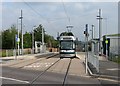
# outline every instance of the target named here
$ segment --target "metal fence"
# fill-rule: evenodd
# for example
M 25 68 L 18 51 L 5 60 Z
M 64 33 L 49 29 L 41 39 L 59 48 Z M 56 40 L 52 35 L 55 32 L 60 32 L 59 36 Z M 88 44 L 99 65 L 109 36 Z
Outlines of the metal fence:
M 99 74 L 99 56 L 94 54 L 95 53 L 89 52 L 88 55 L 88 62 L 93 65 L 93 66 L 96 70 Z
M 118 61 L 119 61 L 120 56 L 119 58 L 120 54 L 120 45 L 119 47 L 120 38 L 118 37 L 114 38 L 110 38 L 110 45 L 109 49 L 110 49 L 108 60 L 115 61 L 115 62 Z
M 0 50 L 0 57 L 5 57 L 14 56 L 18 55 L 18 50 L 16 49 L 5 49 L 7 50 L 3 49 L 5 50 Z M 26 49 L 24 49 L 23 52 L 24 56 L 26 54 L 31 54 L 32 53 L 32 49 L 30 48 Z M 19 53 L 20 53 L 21 56 L 21 48 Z

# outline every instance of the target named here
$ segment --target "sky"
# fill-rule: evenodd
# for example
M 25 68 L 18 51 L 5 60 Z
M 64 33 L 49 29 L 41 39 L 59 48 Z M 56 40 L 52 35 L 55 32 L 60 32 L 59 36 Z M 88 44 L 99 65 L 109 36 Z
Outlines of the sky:
M 32 1 L 22 0 L 17 2 L 13 0 L 9 1 L 10 0 L 6 0 L 1 3 L 0 4 L 2 7 L 0 10 L 1 11 L 0 16 L 2 15 L 2 22 L 0 19 L 0 26 L 2 26 L 2 30 L 5 30 L 11 27 L 12 23 L 13 24 L 17 25 L 17 21 L 18 23 L 18 27 L 20 30 L 20 19 L 19 19 L 21 9 L 23 12 L 23 30 L 24 32 L 28 32 L 32 31 L 33 27 L 33 26 L 37 26 L 40 24 L 42 24 L 45 29 L 46 33 L 56 38 L 58 32 L 60 33 L 66 31 L 68 31 L 67 30 L 66 26 L 70 25 L 74 27 L 71 30 L 73 33 L 79 40 L 84 41 L 85 37 L 84 35 L 85 25 L 88 24 L 89 34 L 89 40 L 91 37 L 91 31 L 90 31 L 92 27 L 91 25 L 94 25 L 95 27 L 94 34 L 97 39 L 98 35 L 98 20 L 96 19 L 98 14 L 98 9 L 101 9 L 102 11 L 102 35 L 109 34 L 113 34 L 118 33 L 118 4 L 117 0 L 116 1 L 116 2 L 109 1 L 103 2 L 97 2 L 94 0 L 89 1 L 85 2 L 81 2 L 77 0 L 73 2 L 73 0 L 67 1 L 69 0 L 59 0 L 58 2 L 38 1 Z M 96 0 L 98 1 L 100 0 Z

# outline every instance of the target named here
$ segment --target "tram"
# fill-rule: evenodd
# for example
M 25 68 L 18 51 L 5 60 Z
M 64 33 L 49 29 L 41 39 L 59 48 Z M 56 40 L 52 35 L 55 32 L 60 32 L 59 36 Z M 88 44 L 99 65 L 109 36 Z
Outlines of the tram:
M 60 44 L 59 47 L 60 58 L 67 57 L 71 57 L 69 58 L 76 57 L 76 49 L 75 40 L 76 40 L 74 36 L 60 36 L 59 43 Z

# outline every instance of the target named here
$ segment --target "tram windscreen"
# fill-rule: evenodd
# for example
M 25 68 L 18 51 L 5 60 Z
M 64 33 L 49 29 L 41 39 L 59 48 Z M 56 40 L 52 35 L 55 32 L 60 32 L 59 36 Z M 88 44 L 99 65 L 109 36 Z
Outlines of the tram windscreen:
M 61 41 L 60 44 L 60 49 L 65 50 L 72 50 L 73 48 L 73 41 Z

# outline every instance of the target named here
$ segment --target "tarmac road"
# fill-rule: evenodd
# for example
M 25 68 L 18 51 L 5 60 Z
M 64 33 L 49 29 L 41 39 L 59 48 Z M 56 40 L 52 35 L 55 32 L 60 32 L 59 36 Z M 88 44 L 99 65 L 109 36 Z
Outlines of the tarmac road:
M 2 83 L 5 84 L 28 84 L 41 72 L 43 71 L 39 71 L 29 70 L 19 69 L 7 67 L 3 67 L 2 70 L 2 78 L 1 76 L 2 80 Z M 62 84 L 63 82 L 64 74 L 56 73 L 52 72 L 48 72 L 40 78 L 39 78 L 33 83 L 36 84 Z M 67 82 L 69 83 L 67 84 L 100 84 L 99 80 L 95 78 L 87 77 L 77 76 L 69 75 L 68 78 Z
M 39 62 L 26 66 L 22 68 L 12 67 L 3 66 L 2 69 L 2 76 L 0 76 L 0 79 L 2 79 L 2 83 L 5 84 L 27 84 L 31 83 L 31 82 L 35 77 L 41 73 L 42 73 L 43 69 L 45 69 L 46 65 L 51 65 L 55 60 L 56 60 L 60 58 L 52 58 L 54 59 L 50 60 L 49 59 L 45 61 Z M 116 84 L 117 82 L 113 80 L 111 80 L 104 78 L 96 77 L 92 77 L 90 76 L 85 74 L 85 66 L 83 65 L 83 61 L 84 55 L 82 54 L 80 54 L 80 60 L 74 59 L 73 62 L 70 67 L 70 71 L 68 73 L 66 84 L 78 84 L 78 86 L 81 85 L 87 86 L 91 84 L 92 86 L 94 85 L 101 86 L 102 83 L 102 85 L 103 86 L 104 86 L 103 84 Z M 65 58 L 67 59 L 62 59 L 60 62 L 55 65 L 48 71 L 43 75 L 36 80 L 35 81 L 33 84 L 58 84 L 62 86 L 62 85 L 64 78 L 66 69 L 69 59 Z M 38 68 L 33 68 L 36 67 Z M 39 68 L 38 66 L 39 64 Z M 47 64 L 46 63 L 47 61 Z

